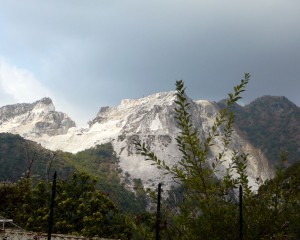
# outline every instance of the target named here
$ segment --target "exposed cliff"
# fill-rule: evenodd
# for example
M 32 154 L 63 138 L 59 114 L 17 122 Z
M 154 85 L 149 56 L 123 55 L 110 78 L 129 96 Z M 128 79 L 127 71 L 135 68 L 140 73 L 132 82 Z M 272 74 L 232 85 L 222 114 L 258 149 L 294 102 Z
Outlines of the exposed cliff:
M 52 136 L 62 134 L 66 134 L 69 128 L 76 126 L 74 121 L 69 118 L 67 114 L 60 112 L 55 111 L 54 104 L 50 98 L 44 98 L 40 100 L 30 104 L 26 103 L 10 105 L 4 106 L 0 108 L 0 132 L 7 132 L 20 134 L 25 137 L 29 137 L 33 138 L 46 134 L 44 135 Z

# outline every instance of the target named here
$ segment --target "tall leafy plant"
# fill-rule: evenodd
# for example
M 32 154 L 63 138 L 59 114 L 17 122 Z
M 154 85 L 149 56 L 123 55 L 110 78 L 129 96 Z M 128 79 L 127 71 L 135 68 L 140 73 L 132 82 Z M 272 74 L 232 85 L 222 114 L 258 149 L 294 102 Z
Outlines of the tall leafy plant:
M 230 144 L 233 131 L 234 115 L 230 110 L 231 106 L 239 100 L 250 78 L 250 74 L 246 73 L 240 83 L 234 87 L 233 93 L 228 94 L 227 105 L 218 112 L 213 125 L 203 141 L 200 137 L 200 131 L 192 124 L 192 116 L 190 112 L 190 103 L 185 92 L 184 82 L 180 80 L 176 82 L 176 120 L 181 131 L 176 138 L 178 148 L 181 154 L 180 160 L 177 164 L 170 166 L 163 160 L 159 159 L 156 154 L 146 147 L 146 144 L 136 140 L 134 143 L 138 152 L 153 162 L 160 168 L 164 169 L 167 174 L 171 174 L 184 186 L 184 202 L 180 206 L 180 214 L 173 216 L 175 224 L 172 229 L 180 239 L 232 239 L 237 238 L 238 234 L 237 227 L 238 211 L 235 197 L 234 196 L 234 190 L 239 184 L 243 185 L 246 195 L 251 193 L 248 183 L 246 169 L 247 155 L 234 151 L 232 154 L 232 163 L 227 169 L 225 177 L 222 181 L 216 177 L 219 173 L 220 165 L 224 162 Z M 210 153 L 216 139 L 221 140 L 222 144 L 221 151 L 211 160 Z M 233 178 L 234 172 L 239 177 Z

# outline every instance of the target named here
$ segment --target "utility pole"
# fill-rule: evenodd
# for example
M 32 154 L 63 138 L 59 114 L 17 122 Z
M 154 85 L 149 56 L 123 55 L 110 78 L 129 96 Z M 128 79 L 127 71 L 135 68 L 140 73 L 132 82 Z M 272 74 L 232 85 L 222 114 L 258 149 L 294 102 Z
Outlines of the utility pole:
M 51 237 L 53 225 L 53 216 L 54 210 L 53 212 L 54 207 L 56 191 L 56 186 L 57 174 L 55 170 L 53 177 L 52 193 L 51 197 L 50 210 L 48 226 L 48 238 L 46 239 L 51 240 Z
M 158 190 L 157 205 L 157 213 L 156 228 L 156 240 L 160 240 L 160 234 L 159 236 L 160 228 L 160 219 L 161 221 L 160 217 L 161 219 L 160 213 L 161 197 L 161 183 L 159 183 L 158 186 Z

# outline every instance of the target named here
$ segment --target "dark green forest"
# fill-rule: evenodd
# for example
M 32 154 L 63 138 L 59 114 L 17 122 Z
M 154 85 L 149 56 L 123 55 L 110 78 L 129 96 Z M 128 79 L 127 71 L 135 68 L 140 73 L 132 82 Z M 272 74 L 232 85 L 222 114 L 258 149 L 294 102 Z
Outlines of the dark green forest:
M 280 153 L 285 152 L 288 156 L 285 165 L 290 166 L 300 160 L 300 108 L 286 98 L 284 97 L 264 96 L 244 106 L 234 104 L 231 109 L 235 114 L 235 125 L 240 131 L 255 147 L 259 149 L 265 154 L 269 161 L 276 165 L 280 164 Z M 226 101 L 221 101 L 217 104 L 222 108 L 226 105 Z
M 128 211 L 143 211 L 146 205 L 145 198 L 145 193 L 141 184 L 137 179 L 132 183 L 138 190 L 136 194 L 128 190 L 125 185 L 121 183 L 121 171 L 118 165 L 118 160 L 110 143 L 99 145 L 93 148 L 75 154 L 58 151 L 53 152 L 42 147 L 34 142 L 26 140 L 19 136 L 7 133 L 0 133 L 0 181 L 16 182 L 22 178 L 31 178 L 33 185 L 42 180 L 49 182 L 52 178 L 54 170 L 58 172 L 58 179 L 65 180 L 69 179 L 74 172 L 84 172 L 97 179 L 97 188 L 111 197 L 121 210 Z

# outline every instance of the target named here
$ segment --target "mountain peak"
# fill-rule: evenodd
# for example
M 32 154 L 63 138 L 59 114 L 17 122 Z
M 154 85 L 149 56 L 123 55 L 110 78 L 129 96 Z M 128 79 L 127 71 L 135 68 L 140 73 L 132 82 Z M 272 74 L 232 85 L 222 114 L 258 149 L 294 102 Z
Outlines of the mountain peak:
M 112 107 L 106 106 L 100 108 L 96 117 L 88 122 L 90 128 L 97 123 L 103 122 L 104 120 L 110 118 L 113 114 L 113 118 L 117 121 L 121 118 L 127 119 L 128 118 L 135 122 L 134 118 L 137 117 L 137 111 L 142 117 L 146 112 L 151 112 L 155 114 L 160 106 L 169 106 L 173 105 L 176 97 L 176 91 L 172 91 L 168 92 L 163 92 L 152 94 L 148 96 L 140 98 L 132 99 L 122 99 L 120 105 L 116 107 Z
M 32 111 L 36 113 L 47 112 L 53 112 L 55 111 L 55 107 L 51 98 L 41 98 L 43 99 L 39 100 L 34 103 L 33 104 L 34 107 L 33 107 Z
M 274 96 L 267 95 L 263 96 L 254 100 L 254 101 L 244 107 L 249 107 L 258 105 L 262 106 L 266 106 L 274 110 L 277 109 L 283 109 L 298 108 L 297 105 L 292 102 L 287 98 L 284 96 Z
M 284 96 L 265 96 L 258 98 L 244 107 L 234 109 L 237 116 L 236 123 L 239 128 L 252 144 L 258 148 L 260 148 L 266 155 L 270 161 L 279 165 L 280 155 L 284 151 L 288 152 L 288 160 L 292 163 L 298 161 L 300 152 L 300 108 Z
M 151 103 L 152 104 L 161 103 L 166 102 L 164 103 L 170 102 L 168 103 L 173 103 L 175 96 L 176 98 L 176 93 L 175 91 L 171 91 L 169 92 L 163 92 L 152 94 L 148 96 L 136 99 L 123 99 L 121 102 L 120 107 L 127 107 L 134 106 L 138 105 Z
M 42 104 L 47 104 L 48 105 L 53 104 L 53 102 L 51 98 L 49 97 L 45 97 L 37 101 L 36 100 L 36 104 L 38 102 L 44 103 Z
M 21 134 L 23 136 L 36 136 L 45 134 L 51 136 L 59 134 L 63 134 L 67 133 L 68 129 L 76 126 L 74 121 L 73 121 L 64 113 L 55 111 L 55 107 L 51 98 L 43 98 L 33 103 L 25 103 L 9 105 L 0 108 L 0 132 L 9 132 Z

